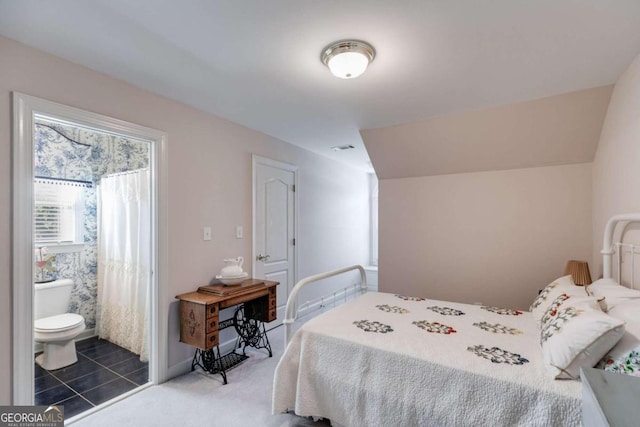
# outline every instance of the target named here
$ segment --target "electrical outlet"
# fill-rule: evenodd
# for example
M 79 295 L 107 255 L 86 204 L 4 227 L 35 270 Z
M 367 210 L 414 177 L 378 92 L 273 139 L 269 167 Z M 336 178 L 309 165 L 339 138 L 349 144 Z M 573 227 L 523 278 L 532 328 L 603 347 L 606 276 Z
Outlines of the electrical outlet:
M 237 226 L 236 227 L 236 237 L 237 239 L 241 239 L 244 237 L 243 230 L 243 226 L 239 225 Z
M 204 227 L 203 232 L 203 240 L 206 241 L 210 241 L 212 238 L 212 231 L 211 227 Z

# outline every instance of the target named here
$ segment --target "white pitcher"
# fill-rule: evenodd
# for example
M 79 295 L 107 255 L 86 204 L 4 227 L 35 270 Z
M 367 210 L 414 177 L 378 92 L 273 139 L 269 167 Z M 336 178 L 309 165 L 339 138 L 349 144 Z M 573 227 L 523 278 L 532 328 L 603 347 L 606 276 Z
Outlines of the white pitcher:
M 240 257 L 228 259 L 224 259 L 225 265 L 221 271 L 221 276 L 226 277 L 233 277 L 242 275 L 243 271 L 242 267 L 244 259 L 241 255 Z

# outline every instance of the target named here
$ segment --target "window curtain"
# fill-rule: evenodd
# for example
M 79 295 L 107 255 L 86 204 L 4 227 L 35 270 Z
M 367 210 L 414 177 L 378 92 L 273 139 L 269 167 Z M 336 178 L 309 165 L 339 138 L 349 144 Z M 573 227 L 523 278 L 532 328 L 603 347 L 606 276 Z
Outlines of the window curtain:
M 99 202 L 98 269 L 97 332 L 100 338 L 106 339 L 139 355 L 142 361 L 148 361 L 151 270 L 151 239 L 150 184 L 149 171 L 147 169 L 102 177 L 98 192 Z

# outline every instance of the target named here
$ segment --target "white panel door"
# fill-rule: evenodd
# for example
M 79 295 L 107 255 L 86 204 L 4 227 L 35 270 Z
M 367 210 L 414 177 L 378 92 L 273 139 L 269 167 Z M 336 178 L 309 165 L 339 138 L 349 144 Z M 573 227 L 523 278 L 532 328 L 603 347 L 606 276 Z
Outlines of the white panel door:
M 289 293 L 295 284 L 295 167 L 266 159 L 255 157 L 254 162 L 254 261 L 253 276 L 257 278 L 281 282 L 277 289 L 277 321 L 270 323 L 267 327 L 272 328 L 281 324 L 284 316 L 284 310 Z

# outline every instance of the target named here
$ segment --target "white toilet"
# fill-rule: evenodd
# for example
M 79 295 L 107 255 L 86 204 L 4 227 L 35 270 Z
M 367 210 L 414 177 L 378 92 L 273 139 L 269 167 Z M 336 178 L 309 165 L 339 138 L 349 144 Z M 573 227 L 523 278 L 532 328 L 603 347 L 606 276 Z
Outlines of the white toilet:
M 36 362 L 43 368 L 47 370 L 53 370 L 65 367 L 77 362 L 77 358 L 74 338 L 85 330 L 85 322 L 83 316 L 67 312 L 73 287 L 73 281 L 69 279 L 62 279 L 46 283 L 35 284 L 34 313 L 34 340 L 43 344 L 44 349 L 43 353 L 36 357 Z

